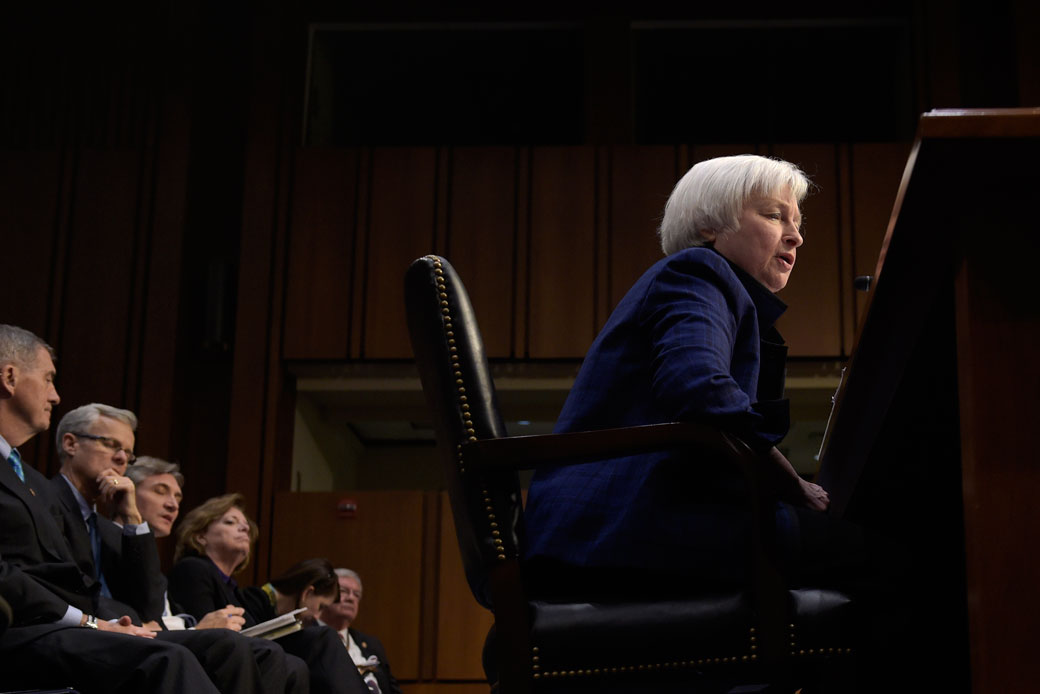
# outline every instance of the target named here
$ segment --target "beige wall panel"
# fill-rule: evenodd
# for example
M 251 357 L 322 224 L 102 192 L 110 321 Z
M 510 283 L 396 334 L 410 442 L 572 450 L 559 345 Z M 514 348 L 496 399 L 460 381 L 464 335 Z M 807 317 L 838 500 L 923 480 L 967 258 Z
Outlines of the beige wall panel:
M 608 276 L 609 312 L 613 309 L 636 280 L 652 265 L 663 257 L 656 231 L 669 195 L 679 177 L 676 148 L 672 146 L 613 147 L 610 153 L 609 199 L 609 269 Z
M 595 316 L 596 256 L 595 241 L 595 150 L 591 147 L 539 147 L 532 151 L 530 203 L 530 256 L 527 316 L 528 334 L 528 356 L 532 358 L 556 358 L 583 357 L 596 333 Z
M 694 164 L 709 159 L 717 157 L 744 154 L 759 154 L 757 146 L 749 143 L 745 144 L 732 144 L 698 145 L 691 146 L 688 152 L 690 159 L 685 166 L 681 167 L 680 176 L 686 172 Z
M 4 240 L 7 258 L 4 281 L 7 287 L 18 287 L 17 293 L 9 290 L 0 293 L 0 312 L 3 322 L 20 326 L 47 337 L 47 300 L 54 270 L 52 253 L 54 245 L 56 224 L 59 218 L 58 193 L 60 178 L 60 157 L 57 151 L 5 151 L 0 156 L 0 232 Z
M 287 359 L 333 359 L 349 357 L 348 341 L 351 322 L 351 289 L 356 241 L 356 224 L 358 151 L 354 149 L 327 149 L 305 148 L 296 151 L 290 215 L 289 248 L 283 353 Z
M 479 682 L 420 682 L 401 685 L 403 694 L 488 694 L 489 686 L 485 681 Z
M 127 344 L 126 321 L 131 311 L 136 265 L 135 244 L 142 241 L 147 232 L 141 229 L 140 211 L 146 202 L 141 200 L 141 154 L 134 150 L 83 150 L 80 156 L 68 229 L 68 262 L 63 280 L 62 311 L 63 323 L 60 343 L 54 345 L 60 356 L 60 368 L 65 375 L 61 391 L 63 399 L 54 421 L 70 409 L 89 402 L 100 402 L 120 407 L 132 407 L 137 405 L 129 399 L 124 387 L 127 371 L 135 366 Z M 142 430 L 140 446 L 147 446 L 146 432 Z
M 451 155 L 448 230 L 445 252 L 465 284 L 473 304 L 489 357 L 510 357 L 518 306 L 516 290 L 517 284 L 517 149 L 512 147 L 464 147 L 454 149 Z
M 435 677 L 442 680 L 471 679 L 483 679 L 484 675 L 481 663 L 481 654 L 486 636 L 494 621 L 492 614 L 477 603 L 468 586 L 462 564 L 449 500 L 446 493 L 442 495 L 440 522 L 440 544 L 438 582 L 438 605 L 436 662 Z
M 433 148 L 381 148 L 373 151 L 367 236 L 366 275 L 363 310 L 363 358 L 411 358 L 412 354 L 405 323 L 403 280 L 406 269 L 415 258 L 435 250 L 434 237 L 436 186 L 437 151 Z
M 797 252 L 796 266 L 785 289 L 779 295 L 790 306 L 777 325 L 788 344 L 790 356 L 817 357 L 837 357 L 841 355 L 842 293 L 851 290 L 851 277 L 846 282 L 839 277 L 840 249 L 839 191 L 836 153 L 833 145 L 783 145 L 775 148 L 774 155 L 796 164 L 809 175 L 818 188 L 803 203 L 802 210 L 805 241 Z
M 864 143 L 853 145 L 851 160 L 853 253 L 852 264 L 855 276 L 874 275 L 882 243 L 893 211 L 893 207 L 911 147 L 910 143 Z M 866 294 L 857 291 L 854 321 L 857 331 L 866 303 Z
M 312 557 L 328 557 L 333 564 L 354 569 L 361 575 L 364 585 L 364 596 L 356 625 L 360 630 L 378 637 L 385 644 L 396 678 L 417 680 L 419 671 L 421 580 L 424 494 L 419 491 L 353 491 L 349 492 L 283 492 L 276 494 L 273 525 L 272 573 L 277 574 L 297 561 Z M 356 518 L 342 518 L 336 511 L 340 501 L 351 501 L 357 504 Z

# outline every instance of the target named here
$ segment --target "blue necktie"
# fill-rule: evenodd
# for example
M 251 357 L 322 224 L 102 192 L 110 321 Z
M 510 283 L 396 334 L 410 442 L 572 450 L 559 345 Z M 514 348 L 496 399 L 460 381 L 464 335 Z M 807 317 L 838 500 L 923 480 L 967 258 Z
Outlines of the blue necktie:
M 12 448 L 9 456 L 7 460 L 15 473 L 24 484 L 25 476 L 20 455 L 16 449 Z
M 101 595 L 107 597 L 112 597 L 112 596 L 101 570 L 101 544 L 97 524 L 97 517 L 96 513 L 91 513 L 87 520 L 95 568 L 96 577 L 99 581 L 101 585 Z

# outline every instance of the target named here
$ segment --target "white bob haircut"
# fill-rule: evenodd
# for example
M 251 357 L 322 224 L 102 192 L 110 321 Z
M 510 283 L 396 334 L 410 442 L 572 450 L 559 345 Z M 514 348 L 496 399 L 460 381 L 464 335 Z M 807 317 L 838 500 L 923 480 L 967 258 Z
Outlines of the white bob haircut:
M 811 183 L 806 175 L 795 165 L 782 160 L 753 155 L 739 155 L 710 159 L 695 164 L 676 184 L 667 202 L 658 232 L 665 256 L 692 247 L 704 245 L 707 241 L 699 232 L 711 229 L 719 235 L 737 231 L 740 216 L 747 202 L 757 196 L 771 196 L 789 190 L 800 204 L 808 193 Z

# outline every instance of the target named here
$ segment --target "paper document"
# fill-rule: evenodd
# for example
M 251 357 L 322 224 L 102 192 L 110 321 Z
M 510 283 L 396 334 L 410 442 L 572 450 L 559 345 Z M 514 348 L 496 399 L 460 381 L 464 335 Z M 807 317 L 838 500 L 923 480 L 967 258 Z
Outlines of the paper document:
M 297 631 L 302 628 L 302 624 L 296 616 L 307 608 L 299 608 L 275 618 L 242 630 L 240 634 L 273 640 L 290 633 Z

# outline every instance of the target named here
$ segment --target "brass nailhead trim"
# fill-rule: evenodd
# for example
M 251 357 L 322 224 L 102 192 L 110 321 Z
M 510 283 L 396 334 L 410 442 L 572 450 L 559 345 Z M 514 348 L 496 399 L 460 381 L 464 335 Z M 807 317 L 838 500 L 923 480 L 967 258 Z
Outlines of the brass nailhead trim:
M 853 648 L 834 647 L 820 648 L 799 648 L 796 635 L 796 625 L 792 623 L 788 625 L 790 630 L 790 640 L 789 644 L 791 656 L 807 657 L 818 655 L 851 655 Z
M 425 258 L 433 264 L 435 281 L 441 308 L 443 326 L 449 349 L 449 359 L 451 363 L 451 372 L 454 377 L 463 424 L 468 441 L 477 441 L 475 427 L 470 410 L 459 359 L 458 350 L 454 336 L 448 289 L 441 259 L 436 256 L 430 255 Z M 486 489 L 482 489 L 483 499 L 488 516 L 488 520 L 492 533 L 497 559 L 501 561 L 506 559 L 504 544 L 501 539 L 491 498 Z M 461 476 L 466 474 L 461 443 L 457 447 L 457 460 Z
M 745 655 L 738 656 L 712 657 L 694 660 L 672 661 L 594 668 L 546 670 L 539 664 L 540 658 L 536 655 L 532 655 L 532 669 L 538 671 L 534 673 L 533 677 L 556 678 L 554 677 L 575 678 L 612 674 L 644 672 L 649 670 L 672 669 L 682 669 L 707 665 L 727 665 L 757 661 L 757 655 Z M 532 653 L 538 653 L 538 647 L 532 647 Z

